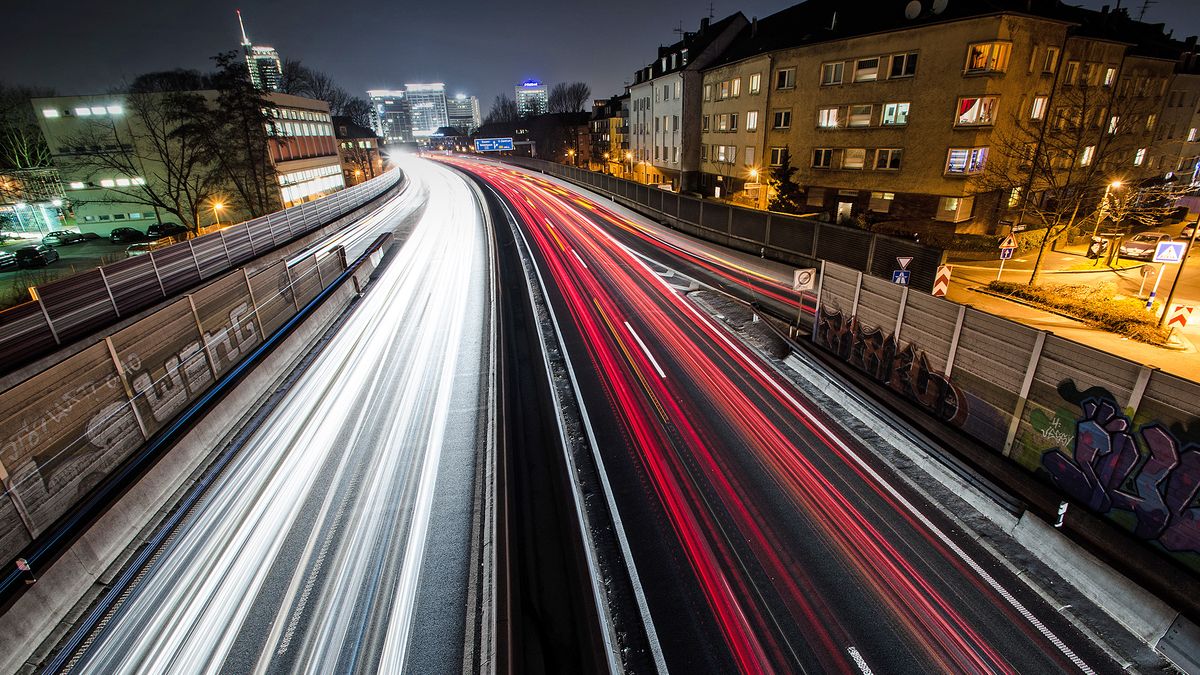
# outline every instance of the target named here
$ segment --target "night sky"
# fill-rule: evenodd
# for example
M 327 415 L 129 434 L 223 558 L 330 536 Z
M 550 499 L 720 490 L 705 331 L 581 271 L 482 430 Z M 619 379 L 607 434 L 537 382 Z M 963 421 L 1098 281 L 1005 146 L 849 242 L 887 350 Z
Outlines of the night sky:
M 485 116 L 493 98 L 527 77 L 549 82 L 585 80 L 597 98 L 619 93 L 635 69 L 654 58 L 656 47 L 679 39 L 673 29 L 695 30 L 710 5 L 702 0 L 610 0 L 604 3 L 461 0 L 454 2 L 391 2 L 342 4 L 328 0 L 246 0 L 239 4 L 197 0 L 133 0 L 125 3 L 67 0 L 53 3 L 30 1 L 6 3 L 5 57 L 0 72 L 0 81 L 53 87 L 60 94 L 103 93 L 141 73 L 178 67 L 206 69 L 213 53 L 238 47 L 240 40 L 234 9 L 242 9 L 251 41 L 276 47 L 284 58 L 296 58 L 333 76 L 346 89 L 360 96 L 369 88 L 399 87 L 407 82 L 445 82 L 450 94 L 462 92 L 478 95 Z M 1200 33 L 1197 0 L 1156 0 L 1145 14 L 1146 21 L 1168 23 L 1177 38 Z M 713 1 L 717 19 L 739 10 L 749 17 L 762 17 L 789 6 L 788 0 L 741 0 L 731 5 Z M 1115 0 L 1081 0 L 1084 6 L 1116 5 Z M 1140 0 L 1121 4 L 1141 8 Z

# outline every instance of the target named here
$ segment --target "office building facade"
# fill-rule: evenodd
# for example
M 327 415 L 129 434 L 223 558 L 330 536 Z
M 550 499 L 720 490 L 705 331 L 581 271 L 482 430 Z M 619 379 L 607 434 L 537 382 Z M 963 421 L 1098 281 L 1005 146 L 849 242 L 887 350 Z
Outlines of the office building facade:
M 409 111 L 411 127 L 411 133 L 414 140 L 418 140 L 430 137 L 440 128 L 448 125 L 447 101 L 445 94 L 445 87 L 443 83 L 425 83 L 423 84 L 406 84 L 404 89 Z
M 477 97 L 459 93 L 452 98 L 447 99 L 448 126 L 455 128 L 469 135 L 479 128 L 481 121 L 480 107 Z
M 238 9 L 237 14 L 242 37 L 241 44 L 250 79 L 255 87 L 267 91 L 280 91 L 282 78 L 282 67 L 280 58 L 277 51 L 273 47 L 252 44 L 246 34 L 242 17 Z
M 515 87 L 515 100 L 519 113 L 523 117 L 529 117 L 548 113 L 548 88 L 546 84 L 535 80 L 527 80 Z
M 412 142 L 414 140 L 407 96 L 404 90 L 382 90 L 368 90 L 367 94 L 371 105 L 371 122 L 375 133 L 383 139 L 384 145 Z

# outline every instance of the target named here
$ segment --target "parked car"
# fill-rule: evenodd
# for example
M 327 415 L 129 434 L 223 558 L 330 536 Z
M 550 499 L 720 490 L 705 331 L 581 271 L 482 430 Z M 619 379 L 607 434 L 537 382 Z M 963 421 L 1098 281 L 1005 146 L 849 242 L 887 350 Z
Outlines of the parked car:
M 1196 227 L 1196 222 L 1194 221 L 1184 227 L 1181 233 L 1181 238 L 1187 239 L 1191 239 L 1193 235 L 1193 231 Z M 1200 235 L 1198 235 L 1198 239 L 1200 239 Z
M 109 235 L 110 241 L 114 243 L 137 242 L 143 241 L 146 237 L 144 233 L 136 228 L 128 227 L 119 227 L 112 230 Z
M 1171 241 L 1172 237 L 1168 233 L 1158 232 L 1145 232 L 1134 236 L 1124 241 L 1120 246 L 1119 253 L 1122 257 L 1148 260 L 1152 258 L 1159 243 L 1165 241 Z
M 68 245 L 85 241 L 85 237 L 78 232 L 68 231 L 53 231 L 48 233 L 42 237 L 42 245 L 57 246 Z
M 153 241 L 137 243 L 131 245 L 126 248 L 126 257 L 134 257 L 147 254 L 175 243 L 171 237 L 164 237 Z
M 15 255 L 9 251 L 0 251 L 0 269 L 9 269 L 17 267 L 18 263 Z
M 169 236 L 176 236 L 181 239 L 185 238 L 188 231 L 185 227 L 176 223 L 156 223 L 149 226 L 146 232 L 147 239 L 158 239 Z
M 24 247 L 17 249 L 15 253 L 19 266 L 24 268 L 41 267 L 48 265 L 53 262 L 59 260 L 59 253 L 52 247 L 44 244 Z

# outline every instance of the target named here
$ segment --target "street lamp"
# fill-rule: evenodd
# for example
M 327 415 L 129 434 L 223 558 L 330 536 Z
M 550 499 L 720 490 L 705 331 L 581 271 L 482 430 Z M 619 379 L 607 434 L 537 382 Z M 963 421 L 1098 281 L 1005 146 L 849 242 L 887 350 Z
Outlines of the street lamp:
M 625 152 L 625 158 L 629 163 L 629 179 L 633 181 L 633 156 L 632 152 Z
M 215 224 L 216 226 L 220 226 L 220 218 L 219 213 L 225 206 L 223 202 L 218 201 L 214 201 L 211 205 L 213 211 Z
M 1098 212 L 1092 236 L 1094 238 L 1098 235 L 1099 225 L 1106 216 L 1109 210 L 1109 195 L 1112 190 L 1121 188 L 1123 184 L 1121 180 L 1114 180 L 1106 185 L 1099 212 Z

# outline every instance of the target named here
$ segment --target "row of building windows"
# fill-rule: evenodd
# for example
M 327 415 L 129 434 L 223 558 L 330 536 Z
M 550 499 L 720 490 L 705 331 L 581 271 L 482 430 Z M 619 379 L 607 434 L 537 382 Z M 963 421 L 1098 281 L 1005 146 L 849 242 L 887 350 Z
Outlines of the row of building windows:
M 54 118 L 75 116 L 80 117 L 105 116 L 105 115 L 114 116 L 122 115 L 124 111 L 122 104 L 107 104 L 109 105 L 91 106 L 82 106 L 71 109 L 61 109 L 49 108 L 41 110 L 44 118 Z
M 269 135 L 278 135 L 286 137 L 330 137 L 334 135 L 331 124 L 300 122 L 277 122 L 265 125 Z
M 68 183 L 68 187 L 73 190 L 93 189 L 98 186 L 102 188 L 128 187 L 146 185 L 146 180 L 142 177 L 118 177 L 114 178 L 102 179 L 97 182 L 72 181 Z
M 296 120 L 301 121 L 330 122 L 331 120 L 329 114 L 323 112 L 282 108 L 269 108 L 269 115 L 278 119 Z M 263 113 L 268 113 L 265 109 Z
M 156 215 L 151 211 L 147 212 L 139 212 L 97 215 L 86 215 L 81 219 L 85 222 L 94 222 L 131 220 L 154 219 Z
M 287 186 L 336 174 L 340 174 L 340 165 L 329 165 L 307 170 L 278 175 L 278 181 L 281 186 Z

